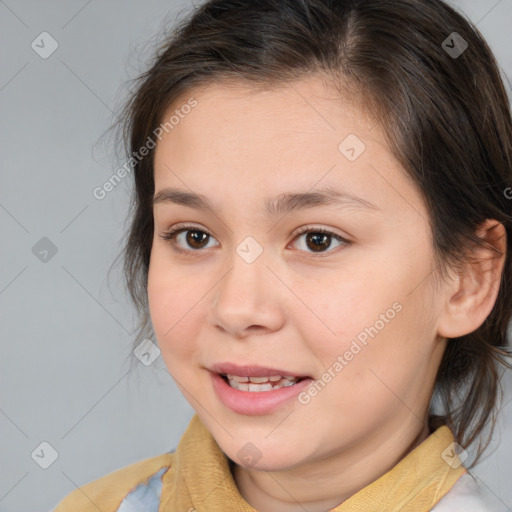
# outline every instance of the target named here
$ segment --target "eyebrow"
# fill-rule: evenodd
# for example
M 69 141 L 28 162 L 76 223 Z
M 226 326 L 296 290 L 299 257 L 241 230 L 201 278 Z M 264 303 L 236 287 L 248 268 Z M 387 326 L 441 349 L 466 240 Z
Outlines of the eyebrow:
M 342 192 L 328 187 L 306 192 L 284 193 L 272 198 L 266 198 L 263 211 L 266 216 L 275 217 L 289 213 L 293 211 L 302 210 L 320 206 L 351 207 L 361 208 L 374 211 L 382 211 L 379 207 L 367 200 L 346 192 Z M 171 188 L 165 188 L 154 195 L 153 205 L 165 203 L 182 205 L 191 208 L 208 211 L 214 214 L 220 209 L 206 196 L 183 190 Z

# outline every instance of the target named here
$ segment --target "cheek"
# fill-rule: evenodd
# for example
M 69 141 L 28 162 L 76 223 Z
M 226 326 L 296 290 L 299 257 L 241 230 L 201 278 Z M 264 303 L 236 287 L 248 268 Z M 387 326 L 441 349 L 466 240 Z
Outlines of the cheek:
M 395 302 L 395 307 L 386 308 L 384 300 L 383 305 L 372 303 L 367 306 L 383 316 L 371 314 L 362 319 L 360 314 L 355 321 L 349 307 L 339 320 L 337 337 L 324 338 L 317 335 L 318 344 L 311 343 L 310 350 L 320 362 L 317 390 L 310 390 L 312 406 L 320 411 L 338 411 L 333 427 L 361 431 L 376 425 L 388 418 L 409 415 L 422 391 L 418 386 L 425 381 L 430 359 L 428 339 L 422 339 L 418 334 L 418 327 L 415 323 L 415 314 L 402 305 Z
M 300 276 L 289 286 L 301 300 L 291 298 L 289 303 L 294 309 L 289 313 L 297 320 L 302 322 L 308 333 L 305 337 L 315 343 L 315 352 L 338 352 L 347 348 L 351 340 L 378 321 L 381 328 L 381 315 L 387 315 L 386 319 L 395 317 L 396 311 L 393 306 L 400 294 L 400 284 L 390 278 L 390 272 L 387 273 L 389 281 L 376 268 L 375 259 L 372 265 L 360 261 L 358 265 L 345 265 L 340 269 L 324 270 L 315 276 Z
M 199 326 L 199 320 L 193 318 L 198 314 L 201 298 L 204 292 L 191 284 L 178 269 L 166 263 L 163 257 L 156 251 L 152 256 L 148 274 L 148 297 L 149 311 L 155 334 L 165 362 L 171 364 L 192 351 L 194 347 L 195 334 L 193 330 L 194 326 Z
M 358 254 L 354 262 L 337 271 L 333 271 L 318 279 L 302 276 L 293 283 L 293 288 L 299 298 L 303 296 L 307 309 L 301 301 L 290 302 L 295 305 L 290 313 L 296 319 L 301 319 L 304 339 L 308 342 L 310 351 L 315 354 L 324 368 L 332 368 L 339 356 L 355 370 L 359 368 L 364 371 L 370 365 L 391 374 L 401 361 L 412 364 L 424 357 L 432 347 L 434 316 L 431 306 L 434 302 L 428 278 L 432 261 L 428 249 L 414 254 L 398 243 L 380 254 L 373 253 L 368 257 Z M 360 378 L 356 371 L 352 377 Z
M 417 397 L 426 392 L 422 383 L 428 382 L 435 344 L 432 319 L 425 306 L 425 301 L 431 301 L 427 289 L 418 289 L 408 297 L 408 279 L 404 276 L 403 287 L 399 289 L 385 287 L 378 293 L 358 295 L 354 288 L 353 295 L 347 294 L 346 299 L 361 299 L 358 306 L 341 300 L 338 307 L 339 317 L 332 317 L 331 324 L 336 330 L 336 336 L 323 337 L 317 335 L 318 344 L 309 348 L 317 354 L 323 365 L 322 374 L 330 381 L 318 403 L 345 411 L 351 411 L 354 418 L 368 418 L 368 422 L 373 422 L 375 418 L 381 418 L 413 409 Z M 396 285 L 396 281 L 390 281 L 389 286 Z M 387 283 L 381 279 L 379 286 Z

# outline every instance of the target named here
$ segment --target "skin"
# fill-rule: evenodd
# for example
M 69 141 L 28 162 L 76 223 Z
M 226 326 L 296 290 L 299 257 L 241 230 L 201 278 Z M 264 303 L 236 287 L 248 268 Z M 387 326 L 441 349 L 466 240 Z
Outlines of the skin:
M 318 75 L 262 93 L 241 84 L 218 84 L 189 91 L 199 105 L 158 142 L 154 159 L 155 192 L 171 187 L 205 195 L 222 208 L 215 214 L 176 204 L 160 203 L 154 206 L 155 227 L 148 280 L 150 313 L 163 359 L 178 386 L 226 455 L 237 463 L 232 470 L 235 481 L 244 499 L 258 511 L 324 511 L 337 505 L 385 473 L 429 435 L 427 414 L 435 379 L 448 336 L 459 336 L 474 331 L 485 319 L 495 302 L 504 258 L 496 258 L 440 281 L 436 276 L 433 245 L 426 208 L 419 192 L 391 153 L 380 127 L 348 97 L 340 98 Z M 271 415 L 243 416 L 225 407 L 215 394 L 207 367 L 221 361 L 283 368 L 318 379 L 350 346 L 352 341 L 398 301 L 402 308 L 306 406 L 294 399 Z M 286 192 L 304 192 L 324 185 L 343 190 L 375 204 L 378 209 L 326 206 L 311 208 L 273 219 L 262 214 L 264 199 Z M 193 224 L 193 228 L 211 234 L 202 245 L 190 246 L 184 232 L 175 241 L 186 253 L 178 253 L 160 236 L 182 221 Z M 300 227 L 322 227 L 349 240 L 349 245 L 330 237 L 321 252 L 315 252 L 306 235 L 295 236 Z M 356 134 L 367 149 L 352 163 L 337 148 L 348 134 Z M 250 265 L 236 253 L 236 247 L 249 235 L 263 247 L 263 253 Z M 488 220 L 480 234 L 505 252 L 503 225 Z M 262 454 L 254 467 L 243 466 L 236 453 L 250 440 Z

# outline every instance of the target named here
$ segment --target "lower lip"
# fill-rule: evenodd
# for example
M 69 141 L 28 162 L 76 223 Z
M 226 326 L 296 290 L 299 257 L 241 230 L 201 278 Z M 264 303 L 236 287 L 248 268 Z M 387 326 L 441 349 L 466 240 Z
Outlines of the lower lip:
M 291 386 L 283 387 L 269 391 L 259 392 L 251 392 L 238 390 L 231 387 L 219 374 L 211 372 L 213 386 L 219 398 L 223 404 L 237 413 L 247 415 L 262 415 L 271 413 L 279 409 L 282 405 L 296 397 L 299 394 L 312 382 L 312 378 L 307 378 Z

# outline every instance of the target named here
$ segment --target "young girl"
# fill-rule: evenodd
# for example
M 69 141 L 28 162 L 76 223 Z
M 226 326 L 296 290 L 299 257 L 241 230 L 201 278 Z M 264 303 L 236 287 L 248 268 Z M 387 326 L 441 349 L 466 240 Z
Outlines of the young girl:
M 512 170 L 512 123 L 507 95 L 494 57 L 476 28 L 441 0 L 209 0 L 178 26 L 138 85 L 125 110 L 124 125 L 135 182 L 132 224 L 124 253 L 127 283 L 142 316 L 137 345 L 151 327 L 170 374 L 196 412 L 175 451 L 135 463 L 73 491 L 56 507 L 55 512 L 332 511 L 505 511 L 509 507 L 469 473 L 468 447 L 479 439 L 478 457 L 485 446 L 481 434 L 493 427 L 500 393 L 500 371 L 508 367 L 507 330 L 512 311 Z

